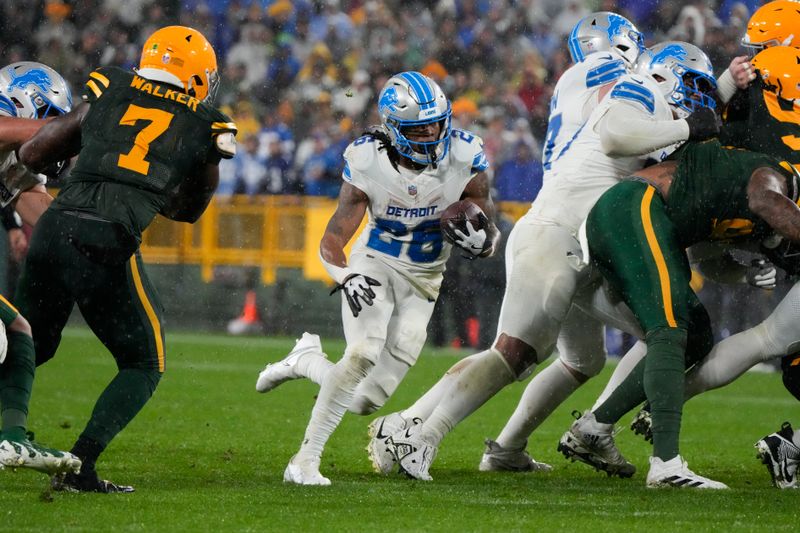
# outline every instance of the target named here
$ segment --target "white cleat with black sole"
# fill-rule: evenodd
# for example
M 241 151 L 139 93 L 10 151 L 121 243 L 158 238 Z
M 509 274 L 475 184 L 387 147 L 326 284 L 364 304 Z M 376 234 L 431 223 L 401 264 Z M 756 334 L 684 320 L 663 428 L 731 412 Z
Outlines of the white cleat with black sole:
M 723 483 L 698 475 L 688 468 L 687 464 L 680 455 L 679 455 L 666 462 L 657 457 L 650 457 L 650 468 L 646 480 L 646 487 L 653 488 L 673 487 L 680 488 L 715 489 L 726 489 L 729 487 Z

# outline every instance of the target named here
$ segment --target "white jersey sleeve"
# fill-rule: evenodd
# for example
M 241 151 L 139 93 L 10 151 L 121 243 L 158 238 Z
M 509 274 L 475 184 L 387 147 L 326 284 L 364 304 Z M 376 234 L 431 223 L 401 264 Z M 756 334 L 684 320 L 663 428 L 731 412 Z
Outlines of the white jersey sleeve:
M 604 149 L 610 156 L 633 156 L 655 154 L 651 156 L 660 161 L 689 138 L 689 124 L 684 119 L 674 120 L 671 113 L 667 116 L 656 112 L 656 103 L 661 99 L 659 89 L 654 79 L 649 76 L 630 75 L 620 78 L 610 92 L 609 101 L 604 113 L 599 119 L 596 127 Z
M 352 254 L 367 254 L 375 257 L 403 275 L 427 297 L 434 298 L 438 295 L 441 277 L 452 246 L 443 240 L 439 224 L 440 214 L 446 207 L 460 199 L 469 181 L 479 172 L 485 171 L 488 167 L 481 138 L 471 132 L 453 129 L 451 133 L 449 148 L 435 167 L 429 166 L 418 173 L 392 165 L 385 150 L 379 150 L 380 142 L 369 136 L 360 137 L 344 150 L 345 166 L 342 179 L 361 190 L 369 197 L 368 222 L 353 247 Z
M 585 124 L 587 119 L 598 103 L 598 95 L 600 88 L 616 80 L 627 72 L 625 63 L 614 54 L 607 52 L 599 52 L 591 54 L 565 71 L 557 83 L 550 104 L 550 112 L 547 131 L 543 149 L 543 165 L 545 182 L 557 173 L 560 159 L 567 154 L 573 141 Z
M 575 232 L 598 198 L 609 188 L 622 179 L 640 169 L 652 154 L 642 154 L 623 157 L 611 157 L 603 147 L 598 125 L 612 106 L 625 106 L 626 116 L 635 116 L 648 120 L 672 120 L 672 111 L 653 79 L 632 74 L 625 74 L 619 78 L 610 92 L 598 105 L 561 155 L 557 165 L 553 165 L 551 179 L 544 184 L 529 213 L 531 217 L 563 225 Z

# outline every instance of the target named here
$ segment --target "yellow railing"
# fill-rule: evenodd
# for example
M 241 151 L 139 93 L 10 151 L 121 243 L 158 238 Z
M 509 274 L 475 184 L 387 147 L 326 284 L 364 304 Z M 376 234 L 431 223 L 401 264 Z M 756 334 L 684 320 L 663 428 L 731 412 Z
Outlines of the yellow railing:
M 335 200 L 325 198 L 290 196 L 267 196 L 257 197 L 237 196 L 227 200 L 214 199 L 198 223 L 194 225 L 177 223 L 158 217 L 143 236 L 142 252 L 146 262 L 172 264 L 199 264 L 204 281 L 211 281 L 215 267 L 223 265 L 260 267 L 262 283 L 270 284 L 274 282 L 277 269 L 283 267 L 302 268 L 306 278 L 327 280 L 317 257 L 317 247 L 325 227 L 336 206 Z M 528 203 L 501 203 L 500 209 L 516 220 L 528 209 Z

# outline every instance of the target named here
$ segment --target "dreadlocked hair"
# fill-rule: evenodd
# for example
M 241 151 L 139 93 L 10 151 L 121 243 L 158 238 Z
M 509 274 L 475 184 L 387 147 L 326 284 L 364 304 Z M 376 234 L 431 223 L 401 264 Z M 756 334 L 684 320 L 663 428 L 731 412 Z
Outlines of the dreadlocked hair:
M 373 126 L 366 129 L 361 135 L 367 135 L 372 137 L 379 142 L 378 150 L 386 150 L 389 159 L 393 167 L 398 171 L 398 163 L 400 155 L 396 148 L 393 145 L 389 136 L 382 128 Z

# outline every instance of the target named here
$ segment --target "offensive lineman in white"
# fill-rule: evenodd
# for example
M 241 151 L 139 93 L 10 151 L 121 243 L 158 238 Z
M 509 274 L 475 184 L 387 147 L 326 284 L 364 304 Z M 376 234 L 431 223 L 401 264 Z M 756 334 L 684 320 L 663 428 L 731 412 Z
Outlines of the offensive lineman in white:
M 529 213 L 517 224 L 509 239 L 507 258 L 509 273 L 497 339 L 493 348 L 473 357 L 424 423 L 390 438 L 401 468 L 412 477 L 430 479 L 428 469 L 441 439 L 462 419 L 476 409 L 504 386 L 529 374 L 535 366 L 549 356 L 557 341 L 571 348 L 564 351 L 580 357 L 559 360 L 563 366 L 558 372 L 585 379 L 600 370 L 604 356 L 600 323 L 594 321 L 595 333 L 587 342 L 585 328 L 576 336 L 569 335 L 570 316 L 559 338 L 559 330 L 570 308 L 573 295 L 584 280 L 580 266 L 581 251 L 576 236 L 579 224 L 595 201 L 605 190 L 643 164 L 648 153 L 684 140 L 707 138 L 717 132 L 713 111 L 705 110 L 680 120 L 674 120 L 671 107 L 661 95 L 664 89 L 654 80 L 625 74 L 589 118 L 567 142 L 563 149 L 553 154 L 544 187 Z M 588 16 L 592 30 L 604 30 L 612 45 L 620 34 L 619 15 L 603 14 L 605 18 Z M 505 452 L 505 459 L 515 453 L 524 469 L 523 449 L 505 450 L 490 442 L 489 452 Z M 560 81 L 553 99 L 558 110 Z M 601 53 L 601 57 L 613 60 L 611 54 Z M 577 29 L 571 37 L 576 39 L 581 32 Z M 635 47 L 634 58 L 641 49 Z M 586 343 L 576 349 L 578 341 Z M 622 34 L 630 35 L 628 28 Z
M 380 93 L 378 105 L 383 127 L 353 142 L 344 153 L 346 163 L 338 206 L 320 242 L 320 258 L 342 294 L 342 318 L 348 348 L 336 365 L 326 360 L 318 336 L 305 333 L 288 357 L 263 369 L 255 388 L 264 393 L 290 379 L 307 377 L 321 386 L 301 447 L 284 472 L 284 482 L 309 485 L 327 485 L 331 482 L 318 471 L 323 447 L 347 410 L 362 415 L 371 413 L 382 406 L 417 359 L 426 339 L 426 330 L 439 290 L 445 265 L 452 246 L 441 238 L 440 213 L 449 205 L 461 199 L 469 199 L 483 209 L 487 218 L 479 229 L 467 224 L 466 232 L 456 231 L 454 243 L 476 258 L 492 255 L 499 233 L 491 220 L 493 211 L 481 138 L 467 131 L 450 128 L 450 103 L 434 81 L 416 72 L 403 72 L 390 78 Z M 356 241 L 348 263 L 343 249 L 357 230 L 366 212 L 369 218 L 367 226 Z

